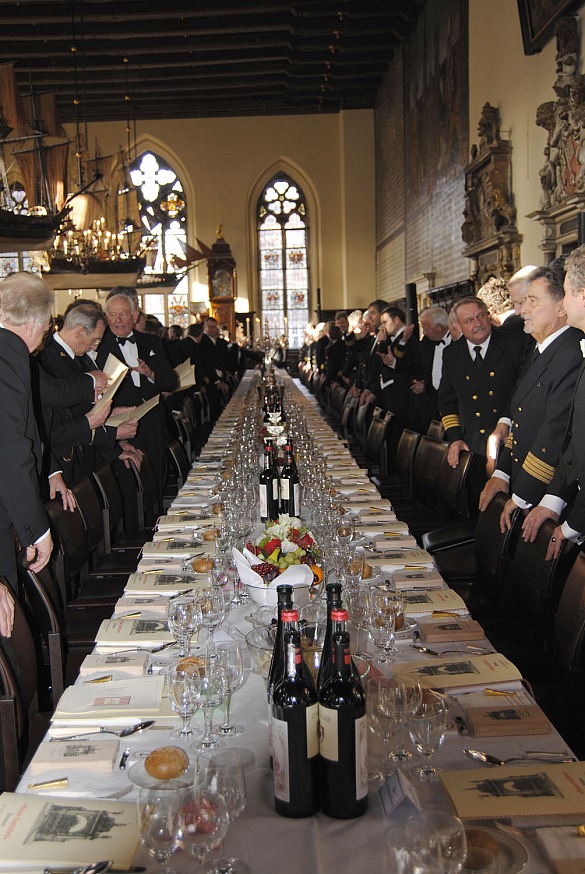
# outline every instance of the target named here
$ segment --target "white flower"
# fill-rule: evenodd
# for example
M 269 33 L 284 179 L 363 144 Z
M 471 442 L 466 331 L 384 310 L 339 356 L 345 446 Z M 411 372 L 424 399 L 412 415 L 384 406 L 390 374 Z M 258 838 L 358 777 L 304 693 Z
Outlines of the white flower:
M 297 544 L 285 538 L 282 540 L 281 547 L 281 552 L 284 554 L 291 553 L 295 552 L 298 548 Z

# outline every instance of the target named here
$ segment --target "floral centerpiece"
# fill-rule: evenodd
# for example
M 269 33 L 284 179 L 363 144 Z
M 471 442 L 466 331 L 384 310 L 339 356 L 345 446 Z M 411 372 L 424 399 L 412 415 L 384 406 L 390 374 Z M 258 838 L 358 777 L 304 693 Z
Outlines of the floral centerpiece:
M 253 565 L 255 571 L 261 575 L 268 583 L 292 566 L 303 564 L 307 565 L 312 569 L 315 582 L 320 582 L 322 578 L 322 572 L 318 564 L 318 550 L 313 536 L 309 528 L 302 523 L 300 519 L 286 514 L 280 514 L 277 521 L 268 522 L 262 535 L 253 543 L 248 543 L 247 548 L 260 562 Z

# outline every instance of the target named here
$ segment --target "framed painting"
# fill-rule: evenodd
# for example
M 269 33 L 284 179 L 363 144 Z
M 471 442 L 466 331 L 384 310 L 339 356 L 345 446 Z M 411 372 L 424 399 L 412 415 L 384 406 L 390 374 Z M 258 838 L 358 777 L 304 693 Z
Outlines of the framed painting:
M 524 52 L 528 55 L 540 52 L 544 45 L 550 40 L 553 35 L 555 21 L 559 16 L 573 12 L 583 4 L 583 0 L 518 0 L 518 8 L 524 48 Z

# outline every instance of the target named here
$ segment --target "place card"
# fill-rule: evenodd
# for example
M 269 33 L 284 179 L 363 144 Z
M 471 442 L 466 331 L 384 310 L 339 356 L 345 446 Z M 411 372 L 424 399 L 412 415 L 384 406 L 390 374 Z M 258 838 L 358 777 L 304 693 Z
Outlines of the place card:
M 423 810 L 413 785 L 400 770 L 396 770 L 379 789 L 378 793 L 385 817 L 399 822 L 404 821 L 410 816 Z

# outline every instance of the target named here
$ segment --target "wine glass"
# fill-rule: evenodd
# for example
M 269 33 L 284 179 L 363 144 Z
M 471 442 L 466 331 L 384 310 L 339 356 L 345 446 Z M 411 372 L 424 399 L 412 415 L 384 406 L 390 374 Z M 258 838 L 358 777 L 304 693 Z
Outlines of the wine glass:
M 225 566 L 224 555 L 219 554 L 214 557 L 210 558 L 207 576 L 207 581 L 212 588 L 217 588 L 222 589 L 227 582 L 227 576 Z
M 404 730 L 406 721 L 418 711 L 423 699 L 423 693 L 419 682 L 413 678 L 408 679 L 404 678 L 401 682 L 405 711 L 405 721 L 398 732 L 399 743 L 398 747 L 390 754 L 393 761 L 398 763 L 403 762 L 412 758 L 412 754 L 405 746 Z
M 423 701 L 414 715 L 409 718 L 409 731 L 411 739 L 420 755 L 423 756 L 423 764 L 412 769 L 412 773 L 420 779 L 429 781 L 437 779 L 439 768 L 430 764 L 433 755 L 443 741 L 446 728 L 446 708 L 443 701 Z
M 201 684 L 200 705 L 204 715 L 204 734 L 197 744 L 193 745 L 192 749 L 199 752 L 224 746 L 224 742 L 213 735 L 213 710 L 222 704 L 226 689 L 226 670 L 214 660 L 208 659 L 199 670 Z
M 140 840 L 151 856 L 159 863 L 164 874 L 179 874 L 176 870 L 167 867 L 167 861 L 178 847 L 177 836 L 180 808 L 180 795 L 176 789 L 166 789 L 161 785 L 146 789 L 142 787 L 139 792 L 138 803 L 138 820 Z
M 178 843 L 184 851 L 190 853 L 197 860 L 197 871 L 204 872 L 204 864 L 207 854 L 222 841 L 227 831 L 229 820 L 226 804 L 222 795 L 217 792 L 202 788 L 198 786 L 194 786 L 180 794 L 180 801 Z
M 437 843 L 439 854 L 442 863 L 441 874 L 459 874 L 463 867 L 467 851 L 467 843 L 465 829 L 461 819 L 453 815 L 441 812 L 430 812 L 423 815 L 425 819 L 436 834 Z
M 233 606 L 241 606 L 243 602 L 242 592 L 243 588 L 235 560 L 233 557 L 229 557 L 225 565 L 226 578 L 231 587 L 232 594 L 230 602 Z
M 342 575 L 348 587 L 354 587 L 362 580 L 364 572 L 365 560 L 365 554 L 363 548 L 359 547 L 350 552 L 349 557 L 345 564 Z
M 402 599 L 399 593 L 389 588 L 381 586 L 370 586 L 368 590 L 370 634 L 376 648 L 381 651 L 376 660 L 378 664 L 390 664 L 394 662 L 397 649 L 395 643 L 395 628 L 396 618 L 401 610 Z
M 384 750 L 381 757 L 384 778 L 388 778 L 393 771 L 390 765 L 393 761 L 390 751 L 390 740 L 402 727 L 406 718 L 406 704 L 403 693 L 403 686 L 400 680 L 393 677 L 381 677 L 368 681 L 368 692 L 374 695 L 374 699 L 371 711 L 375 724 L 380 728 L 383 738 Z
M 224 702 L 224 722 L 216 728 L 216 733 L 224 736 L 237 735 L 243 733 L 244 727 L 238 724 L 229 724 L 231 695 L 242 686 L 244 679 L 244 670 L 242 649 L 239 643 L 235 641 L 221 641 L 216 646 L 216 662 L 224 668 L 226 676 L 226 686 Z
M 206 588 L 199 590 L 197 601 L 202 614 L 201 623 L 202 627 L 206 628 L 208 632 L 207 647 L 207 658 L 213 658 L 215 654 L 215 643 L 213 639 L 213 634 L 216 628 L 220 627 L 225 615 L 225 601 L 223 592 L 221 588 L 206 587 Z
M 197 600 L 189 594 L 169 599 L 167 607 L 167 619 L 169 629 L 179 646 L 179 656 L 184 657 L 188 655 L 191 639 L 194 633 L 202 626 L 202 612 Z
M 344 595 L 349 615 L 349 621 L 357 628 L 356 643 L 356 650 L 355 655 L 361 658 L 368 660 L 370 657 L 367 651 L 367 642 L 369 635 L 369 628 L 368 624 L 369 616 L 368 585 L 359 585 L 345 590 Z M 360 631 L 365 631 L 367 635 L 366 640 L 366 644 L 363 651 L 359 648 Z
M 442 871 L 436 837 L 432 828 L 425 822 L 423 817 L 410 817 L 407 821 L 390 827 L 386 833 L 386 866 L 384 870 L 389 874 L 435 874 Z
M 244 808 L 246 800 L 246 788 L 243 767 L 239 754 L 233 750 L 224 749 L 200 754 L 197 758 L 196 767 L 195 786 L 221 795 L 225 802 L 230 824 L 240 815 Z M 207 874 L 249 874 L 249 866 L 242 861 L 233 857 L 225 858 L 220 847 L 220 858 L 206 867 Z
M 198 706 L 201 689 L 201 683 L 198 665 L 181 665 L 179 660 L 168 665 L 166 677 L 170 701 L 173 710 L 181 716 L 183 723 L 181 727 L 171 732 L 171 737 L 183 739 L 192 737 L 195 732 L 190 727 L 190 721 Z

